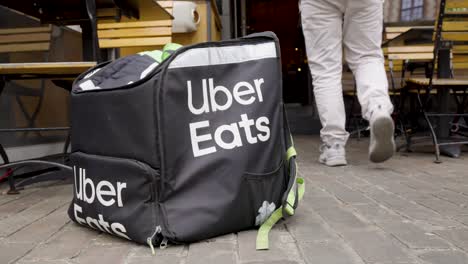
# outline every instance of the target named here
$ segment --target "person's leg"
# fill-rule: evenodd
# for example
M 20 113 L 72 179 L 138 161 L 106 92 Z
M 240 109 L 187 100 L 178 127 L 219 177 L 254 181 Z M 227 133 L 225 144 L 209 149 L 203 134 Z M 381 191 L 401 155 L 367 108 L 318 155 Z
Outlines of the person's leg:
M 300 6 L 302 18 L 302 23 L 308 58 L 309 66 L 312 74 L 315 98 L 318 111 L 322 125 L 321 134 L 321 138 L 324 144 L 321 150 L 323 154 L 330 149 L 331 157 L 328 158 L 328 162 L 321 157 L 320 161 L 330 166 L 337 165 L 345 165 L 346 163 L 344 152 L 344 147 L 349 136 L 345 129 L 346 118 L 342 92 L 342 85 L 341 81 L 342 71 L 342 36 L 343 14 L 344 8 L 343 4 L 344 0 L 302 0 Z M 330 161 L 336 157 L 335 161 Z
M 361 105 L 363 117 L 370 122 L 371 128 L 371 134 L 370 157 L 371 161 L 378 162 L 385 161 L 393 155 L 394 149 L 393 133 L 394 127 L 393 122 L 390 116 L 393 110 L 393 106 L 388 95 L 388 82 L 385 70 L 383 53 L 381 48 L 382 38 L 383 16 L 383 0 L 362 0 L 358 1 L 350 0 L 346 0 L 347 3 L 345 12 L 344 27 L 344 40 L 346 60 L 355 76 L 359 101 Z

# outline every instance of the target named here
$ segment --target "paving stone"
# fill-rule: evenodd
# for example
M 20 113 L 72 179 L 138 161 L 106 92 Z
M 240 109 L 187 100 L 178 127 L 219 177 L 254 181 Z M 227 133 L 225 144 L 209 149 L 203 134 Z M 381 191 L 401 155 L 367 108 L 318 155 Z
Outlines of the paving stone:
M 376 231 L 365 231 L 361 232 L 353 232 L 347 233 L 344 237 L 345 242 L 348 242 L 356 253 L 367 263 L 411 263 L 415 261 L 408 251 L 404 249 L 404 245 L 394 240 L 389 236 Z
M 295 215 L 286 221 L 286 225 L 289 231 L 296 241 L 301 242 L 326 241 L 330 240 L 334 240 L 338 238 L 336 234 L 325 226 L 325 222 L 314 212 L 308 208 L 301 207 L 297 210 Z
M 85 248 L 91 244 L 91 240 L 97 237 L 99 233 L 74 223 L 69 223 L 66 227 L 57 233 L 47 241 L 39 245 L 23 258 L 20 260 L 29 261 L 44 261 L 49 260 L 70 259 L 76 256 Z
M 295 261 L 291 261 L 287 260 L 286 261 L 282 260 L 283 261 L 272 261 L 266 262 L 262 261 L 248 262 L 248 264 L 266 264 L 264 263 L 273 264 L 297 264 L 299 263 Z
M 239 259 L 241 264 L 258 262 L 261 263 L 269 263 L 275 261 L 281 263 L 286 262 L 299 263 L 303 263 L 296 244 L 291 236 L 286 231 L 279 230 L 275 227 L 270 231 L 269 242 L 269 250 L 265 250 L 257 251 L 255 247 L 257 231 L 253 230 L 238 233 L 238 245 Z
M 80 252 L 80 253 L 77 257 L 70 260 L 71 263 L 78 263 L 83 264 L 87 263 L 94 264 L 98 262 L 101 263 L 123 264 L 126 262 L 125 260 L 130 250 L 130 246 L 107 247 L 97 246 L 90 246 Z
M 458 227 L 461 225 L 455 221 L 451 221 L 447 218 L 430 209 L 423 206 L 412 201 L 406 200 L 399 197 L 394 194 L 389 193 L 382 190 L 377 189 L 373 189 L 369 195 L 375 200 L 380 202 L 391 210 L 395 211 L 399 214 L 403 215 L 408 218 L 416 220 L 424 221 L 436 226 L 447 227 Z
M 356 176 L 353 176 L 358 173 L 354 170 L 349 170 L 349 174 L 344 175 L 344 177 L 338 177 L 337 180 L 339 182 L 346 186 L 356 190 L 364 190 L 370 186 L 372 185 L 369 182 L 362 179 Z
M 168 255 L 173 256 L 184 256 L 186 253 L 185 246 L 183 245 L 175 245 L 169 244 L 166 249 L 161 249 L 157 247 L 155 249 L 155 256 L 164 256 Z M 152 253 L 149 247 L 145 245 L 132 245 L 132 249 L 129 255 L 129 256 L 134 257 L 153 257 Z
M 456 245 L 457 247 L 461 248 L 466 251 L 468 251 L 468 229 L 451 229 L 447 230 L 442 230 L 436 231 L 436 235 L 437 234 L 442 237 Z
M 341 201 L 346 204 L 367 204 L 372 203 L 372 201 L 361 193 L 357 191 L 351 189 L 336 181 L 331 182 L 327 183 L 325 182 L 321 183 L 322 186 L 327 189 L 327 191 L 332 193 Z
M 205 240 L 205 242 L 237 242 L 237 235 L 232 233 L 233 234 L 229 234 L 216 237 Z
M 35 247 L 35 243 L 7 243 L 3 241 L 1 242 L 0 243 L 0 257 L 1 263 L 5 263 L 7 264 L 12 263 L 19 259 L 23 256 L 29 251 L 33 248 Z
M 391 234 L 407 246 L 412 249 L 446 249 L 451 248 L 449 244 L 434 234 L 426 231 L 409 222 L 404 222 L 392 221 L 390 222 L 382 222 L 378 225 L 386 231 L 384 232 Z
M 434 183 L 418 180 L 417 177 L 417 173 L 414 174 L 415 177 L 409 177 L 399 176 L 402 184 L 406 185 L 416 190 L 421 191 L 428 193 L 433 193 L 441 190 L 442 188 L 441 186 L 433 184 Z
M 197 264 L 214 263 L 218 263 L 235 264 L 237 259 L 236 252 L 236 243 L 232 241 L 228 242 L 214 241 L 216 242 L 204 242 L 194 243 L 190 245 L 186 262 L 188 264 Z
M 348 248 L 341 242 L 326 242 L 299 243 L 299 247 L 301 252 L 305 259 L 305 263 L 315 263 L 338 264 L 346 264 L 363 263 L 362 259 L 354 252 Z
M 307 204 L 312 208 L 316 210 L 318 210 L 324 208 L 334 207 L 342 205 L 343 204 L 334 197 L 330 196 L 309 197 L 305 193 L 302 204 Z
M 28 225 L 47 215 L 52 212 L 70 202 L 70 195 L 72 194 L 70 186 L 65 186 L 57 190 L 51 198 L 42 201 L 27 209 L 7 218 L 0 220 L 0 237 L 8 236 L 14 233 Z
M 32 261 L 24 260 L 20 260 L 15 264 L 66 264 L 70 263 L 66 260 L 48 260 Z
M 374 204 L 362 204 L 360 205 L 353 205 L 352 207 L 355 212 L 360 215 L 368 221 L 371 222 L 377 223 L 381 222 L 394 221 L 401 221 L 405 218 L 392 211 L 387 208 L 383 207 L 382 205 Z
M 458 206 L 454 204 L 436 197 L 431 195 L 427 195 L 427 196 L 416 199 L 416 202 L 423 205 L 424 206 L 433 210 L 444 216 L 452 216 L 459 215 L 465 213 L 466 213 L 466 209 Z
M 50 197 L 49 191 L 53 191 L 53 188 L 48 188 L 44 190 L 36 190 L 33 192 L 29 192 L 25 193 L 21 192 L 16 198 L 15 195 L 0 195 L 0 199 L 3 200 L 3 198 L 8 198 L 12 197 L 17 199 L 11 199 L 11 201 L 4 203 L 0 206 L 0 219 L 2 219 L 22 211 L 49 197 Z
M 344 209 L 344 207 L 335 206 L 333 207 L 323 208 L 317 209 L 317 212 L 325 221 L 329 225 L 335 230 L 339 233 L 343 234 L 343 233 L 351 231 L 358 229 L 359 230 L 365 229 L 369 224 L 364 222 L 355 215 L 350 211 Z
M 42 189 L 34 188 L 27 188 L 21 191 L 19 195 L 8 195 L 7 193 L 9 189 L 8 185 L 6 184 L 0 184 L 0 205 L 4 205 L 11 202 L 22 198 L 40 190 Z
M 67 215 L 67 211 L 68 205 L 67 205 L 60 208 L 48 215 L 22 229 L 8 237 L 8 241 L 13 242 L 31 242 L 38 243 L 48 239 L 52 235 L 59 230 L 66 224 L 71 221 Z
M 92 244 L 95 245 L 103 247 L 112 247 L 125 246 L 129 244 L 128 240 L 125 239 L 120 237 L 109 234 L 105 232 L 98 232 L 96 229 L 94 232 L 99 235 L 94 239 L 93 238 Z M 136 243 L 132 243 L 135 244 L 136 246 Z
M 312 200 L 317 197 L 329 197 L 331 198 L 332 196 L 322 188 L 320 188 L 315 185 L 313 185 L 309 186 L 306 181 L 307 189 L 307 190 L 304 197 L 311 198 L 311 200 Z
M 468 226 L 468 215 L 461 215 L 459 216 L 455 216 L 454 219 L 459 222 L 466 226 L 467 228 Z
M 428 263 L 433 264 L 464 264 L 468 263 L 468 255 L 460 251 L 432 251 L 419 255 L 420 258 Z
M 468 196 L 449 190 L 443 190 L 432 194 L 435 196 L 441 199 L 445 200 L 461 207 L 467 207 L 468 205 Z
M 125 262 L 128 264 L 185 264 L 185 258 L 171 255 L 162 255 L 160 256 L 142 257 L 138 257 L 130 258 Z

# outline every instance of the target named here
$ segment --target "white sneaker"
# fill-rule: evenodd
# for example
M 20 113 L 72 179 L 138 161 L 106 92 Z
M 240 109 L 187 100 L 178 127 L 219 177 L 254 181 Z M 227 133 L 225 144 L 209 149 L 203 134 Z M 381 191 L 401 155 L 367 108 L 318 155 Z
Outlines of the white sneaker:
M 370 129 L 371 133 L 370 136 L 369 157 L 372 162 L 377 163 L 383 162 L 387 160 L 392 157 L 395 151 L 394 132 L 394 125 L 393 120 L 388 112 L 384 111 L 380 106 L 372 113 L 370 120 Z
M 327 166 L 334 167 L 339 166 L 343 166 L 347 165 L 347 163 L 345 155 L 345 147 L 337 143 L 336 143 L 332 145 L 331 146 L 326 144 L 321 145 L 320 150 L 321 153 L 319 158 L 319 162 L 326 165 Z

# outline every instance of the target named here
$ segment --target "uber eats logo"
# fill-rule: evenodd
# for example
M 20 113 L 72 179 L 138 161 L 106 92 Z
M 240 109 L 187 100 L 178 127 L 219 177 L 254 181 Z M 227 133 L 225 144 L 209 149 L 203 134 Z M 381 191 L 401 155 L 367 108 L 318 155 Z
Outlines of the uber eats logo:
M 104 180 L 98 182 L 94 182 L 90 177 L 86 177 L 86 169 L 79 168 L 77 169 L 74 165 L 73 169 L 74 173 L 74 179 L 75 195 L 76 199 L 88 204 L 98 203 L 105 207 L 109 207 L 114 206 L 119 208 L 123 207 L 124 203 L 122 199 L 122 194 L 128 186 L 125 182 L 117 182 L 114 184 L 108 181 Z M 74 202 L 73 208 L 74 212 L 74 216 L 77 222 L 84 225 L 87 225 L 95 229 L 122 237 L 131 240 L 126 234 L 127 230 L 121 223 L 115 222 L 112 223 L 106 220 L 102 214 L 98 214 L 97 218 L 95 218 L 83 215 L 83 208 Z
M 189 124 L 192 147 L 194 157 L 198 157 L 217 152 L 219 148 L 228 150 L 241 147 L 247 144 L 253 144 L 268 141 L 270 137 L 270 121 L 267 117 L 263 116 L 253 119 L 246 113 L 240 115 L 238 122 L 222 125 L 216 128 L 212 128 L 209 120 L 192 123 Z M 202 89 L 202 103 L 194 103 L 193 96 L 194 91 L 192 81 L 187 81 L 188 108 L 193 115 L 201 115 L 212 112 L 226 111 L 237 104 L 235 107 L 252 105 L 258 103 L 263 103 L 262 85 L 265 79 L 261 78 L 250 81 L 242 81 L 237 83 L 230 89 L 215 82 L 214 78 L 202 79 L 201 85 Z

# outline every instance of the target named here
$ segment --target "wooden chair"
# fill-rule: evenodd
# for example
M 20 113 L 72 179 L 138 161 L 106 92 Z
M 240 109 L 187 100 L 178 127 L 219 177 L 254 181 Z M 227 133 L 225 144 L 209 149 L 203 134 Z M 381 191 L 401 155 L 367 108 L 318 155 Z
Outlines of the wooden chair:
M 31 79 L 62 79 L 75 77 L 96 64 L 95 62 L 37 62 L 35 63 L 0 63 L 0 97 L 5 88 L 6 83 L 12 80 Z M 47 55 L 51 46 L 52 30 L 51 26 L 24 28 L 4 29 L 0 29 L 0 53 L 37 52 L 42 52 L 46 54 L 44 57 L 47 61 Z M 28 127 L 14 128 L 6 128 L 0 129 L 0 133 L 31 132 L 68 130 L 68 127 L 60 127 L 38 128 L 34 127 L 34 121 L 39 111 L 43 96 L 44 88 L 43 81 L 39 90 L 34 89 L 30 96 L 35 96 L 39 98 L 38 104 L 33 114 L 29 115 L 22 104 L 22 101 L 17 97 L 17 101 L 23 110 L 23 113 L 28 120 Z M 9 175 L 10 189 L 9 193 L 17 193 L 16 187 L 13 174 Z M 0 155 L 5 163 L 9 163 L 8 155 L 0 143 Z M 64 148 L 64 153 L 68 147 L 68 138 Z
M 162 46 L 172 41 L 172 20 L 156 20 L 154 21 L 121 22 L 113 23 L 102 23 L 98 24 L 98 35 L 100 48 L 111 48 L 134 47 Z
M 138 52 L 151 49 L 159 49 L 166 44 L 172 42 L 172 20 L 155 20 L 151 21 L 130 21 L 116 22 L 98 23 L 98 35 L 100 48 L 114 51 L 118 51 L 114 57 L 114 58 L 119 57 L 119 53 L 126 55 L 138 53 Z
M 436 158 L 436 162 L 440 162 L 440 147 L 457 145 L 468 144 L 468 140 L 456 140 L 452 138 L 444 138 L 458 132 L 453 129 L 450 132 L 446 124 L 451 121 L 447 118 L 453 118 L 452 122 L 457 128 L 459 119 L 468 117 L 468 114 L 465 113 L 468 101 L 467 99 L 468 79 L 458 78 L 454 78 L 454 68 L 458 69 L 466 67 L 468 60 L 466 54 L 468 49 L 465 43 L 468 41 L 468 0 L 441 0 L 439 12 L 434 37 L 434 47 L 432 48 L 431 69 L 428 78 L 411 78 L 406 81 L 409 91 L 416 91 L 417 99 L 419 108 L 429 128 L 435 149 Z M 433 113 L 429 107 L 435 93 L 440 99 L 440 111 Z M 453 95 L 457 104 L 457 109 L 456 113 L 450 113 L 449 104 L 450 95 Z M 439 118 L 438 134 L 430 118 Z M 435 70 L 437 70 L 438 76 L 434 77 Z M 462 133 L 458 133 L 464 136 L 468 136 Z

